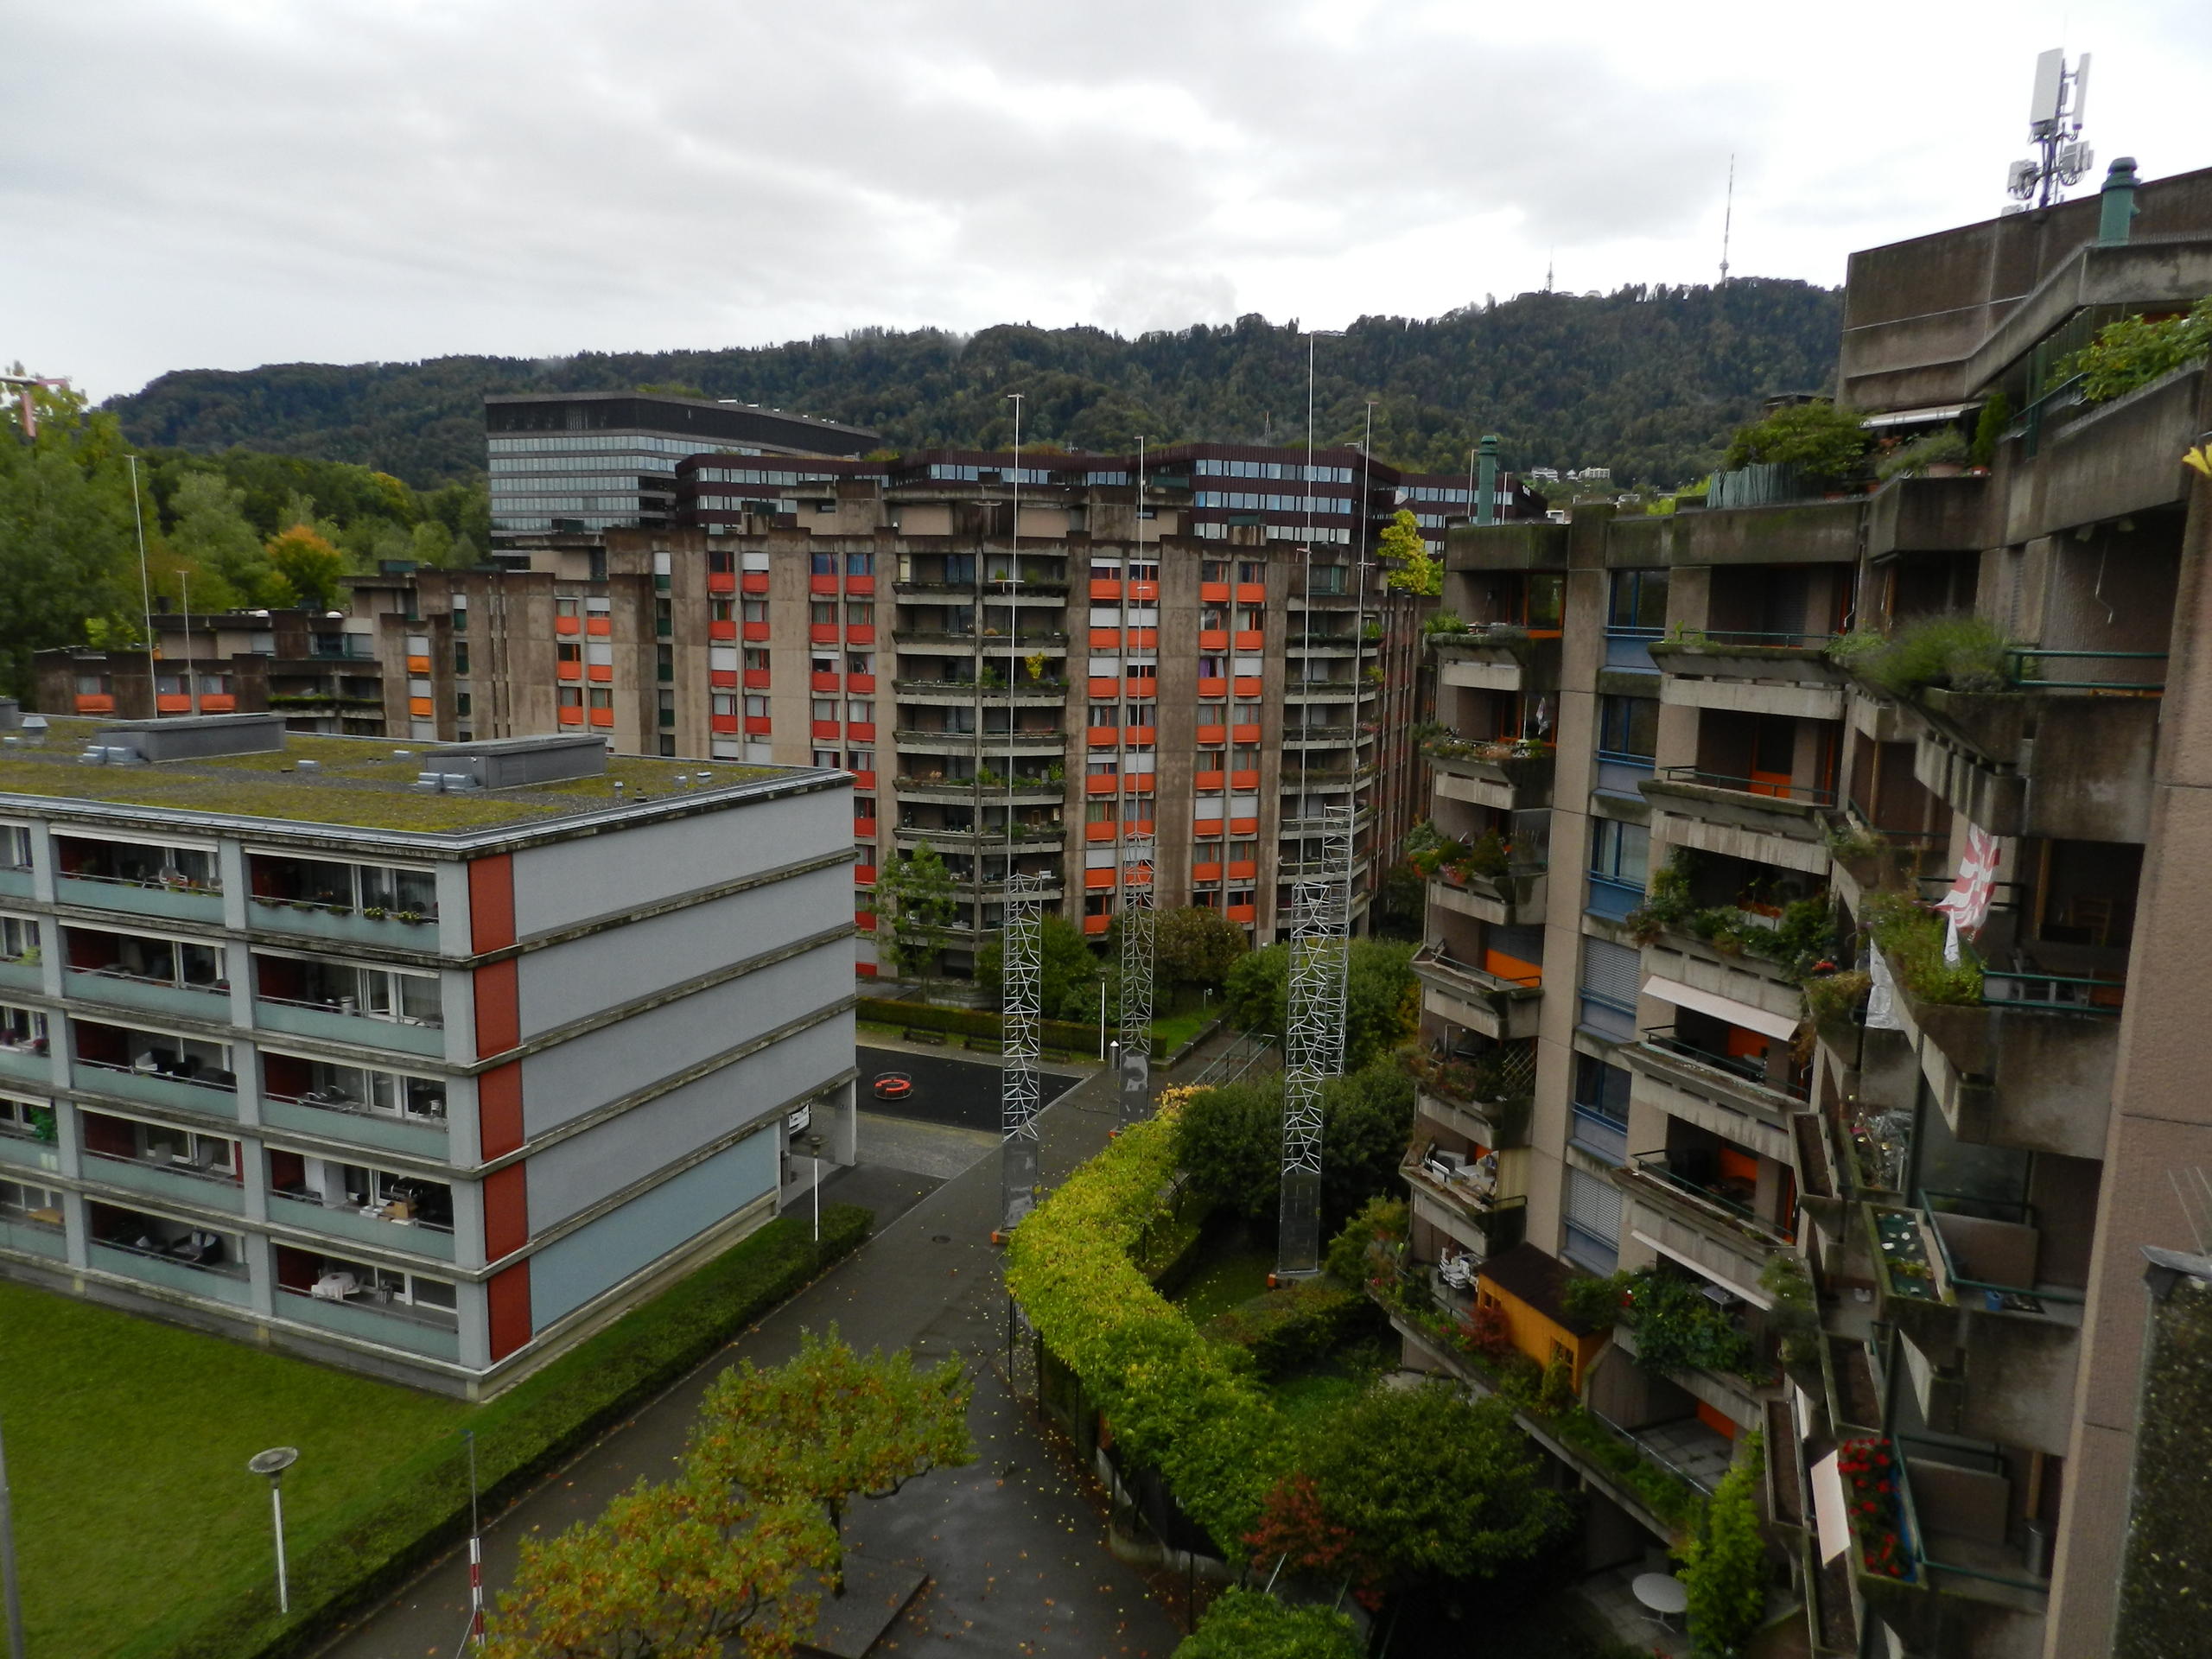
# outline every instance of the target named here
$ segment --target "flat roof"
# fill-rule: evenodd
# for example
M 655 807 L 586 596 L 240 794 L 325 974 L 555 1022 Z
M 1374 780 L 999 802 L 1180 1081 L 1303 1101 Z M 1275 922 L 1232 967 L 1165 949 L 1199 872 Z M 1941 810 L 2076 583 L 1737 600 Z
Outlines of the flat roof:
M 428 839 L 461 847 L 512 838 L 551 839 L 775 795 L 849 785 L 849 774 L 818 768 L 609 755 L 605 773 L 493 791 L 429 792 L 415 787 L 429 753 L 454 746 L 378 738 L 287 734 L 282 750 L 134 765 L 87 765 L 76 759 L 97 734 L 123 722 L 77 716 L 49 716 L 45 735 L 14 731 L 15 747 L 0 747 L 0 810 L 50 815 L 71 807 L 120 809 L 143 820 L 198 817 L 197 832 L 250 830 L 256 823 L 306 832 L 365 832 L 371 839 Z M 302 759 L 317 763 L 311 772 L 296 769 Z

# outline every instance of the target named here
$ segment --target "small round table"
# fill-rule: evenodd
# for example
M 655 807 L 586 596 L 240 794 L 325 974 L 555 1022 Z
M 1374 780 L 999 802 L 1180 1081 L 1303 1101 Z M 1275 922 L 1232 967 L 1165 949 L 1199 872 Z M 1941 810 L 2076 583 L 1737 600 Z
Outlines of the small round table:
M 1637 1575 L 1631 1582 L 1630 1589 L 1638 1602 L 1656 1615 L 1662 1625 L 1669 1618 L 1682 1615 L 1687 1610 L 1687 1590 L 1678 1579 L 1666 1573 L 1647 1573 Z

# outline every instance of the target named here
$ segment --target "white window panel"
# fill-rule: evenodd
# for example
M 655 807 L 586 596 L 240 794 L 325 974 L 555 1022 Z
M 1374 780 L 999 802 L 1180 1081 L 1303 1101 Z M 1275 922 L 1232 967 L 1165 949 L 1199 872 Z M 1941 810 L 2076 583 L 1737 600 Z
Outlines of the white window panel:
M 1127 769 L 1130 773 L 1152 773 L 1155 769 L 1155 754 L 1147 751 L 1132 751 L 1126 755 Z
M 735 646 L 713 645 L 709 647 L 709 668 L 715 671 L 736 671 L 739 667 L 739 648 Z
M 1087 868 L 1113 868 L 1116 861 L 1116 851 L 1111 848 L 1100 849 L 1087 849 L 1085 854 L 1085 864 Z
M 410 736 L 411 741 L 435 741 L 436 737 L 435 723 L 432 721 L 415 720 L 410 722 Z
M 1259 814 L 1259 798 L 1255 796 L 1236 796 L 1230 798 L 1230 816 L 1239 817 L 1256 817 Z
M 406 651 L 408 655 L 428 655 L 430 648 L 428 636 L 407 636 L 406 640 Z
M 1121 626 L 1121 612 L 1117 606 L 1095 605 L 1090 607 L 1089 626 L 1095 628 L 1109 628 Z
M 1132 607 L 1128 614 L 1128 626 L 1139 627 L 1155 627 L 1159 626 L 1159 611 L 1156 606 Z
M 410 697 L 431 697 L 434 694 L 433 682 L 423 679 L 410 679 L 409 683 L 409 694 Z
M 611 611 L 611 599 L 604 596 L 588 596 L 585 601 L 585 607 L 588 613 L 594 614 L 608 614 Z
M 1117 657 L 1105 656 L 1093 656 L 1089 658 L 1089 675 L 1092 677 L 1116 677 L 1121 673 L 1121 661 Z
M 591 665 L 612 666 L 613 647 L 607 642 L 588 642 L 586 645 L 586 662 Z
M 755 741 L 746 743 L 743 758 L 747 762 L 753 764 L 772 764 L 773 760 L 772 745 L 766 741 Z
M 748 572 L 765 573 L 769 569 L 769 554 L 761 550 L 746 550 L 740 555 L 741 570 Z
M 1259 677 L 1264 672 L 1264 658 L 1258 657 L 1238 657 L 1234 659 L 1234 674 L 1239 677 Z
M 738 760 L 742 759 L 745 745 L 736 738 L 714 737 L 710 742 L 710 758 L 720 760 Z
M 665 576 L 671 574 L 671 555 L 665 551 L 657 551 L 652 554 L 652 573 L 657 575 Z

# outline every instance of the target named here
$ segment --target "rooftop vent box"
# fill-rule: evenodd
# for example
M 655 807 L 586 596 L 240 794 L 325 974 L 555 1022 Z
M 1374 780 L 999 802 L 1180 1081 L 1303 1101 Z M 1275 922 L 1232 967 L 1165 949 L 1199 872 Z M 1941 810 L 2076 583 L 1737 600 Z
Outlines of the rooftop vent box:
M 22 716 L 18 700 L 11 697 L 0 697 L 0 731 L 13 731 L 22 724 Z
M 283 716 L 277 713 L 177 716 L 153 720 L 112 722 L 104 727 L 92 741 L 98 746 L 127 749 L 144 762 L 199 760 L 279 751 L 284 747 Z
M 422 754 L 423 776 L 442 775 L 451 781 L 446 786 L 498 790 L 605 774 L 607 751 L 604 741 L 597 735 L 559 734 L 442 746 Z

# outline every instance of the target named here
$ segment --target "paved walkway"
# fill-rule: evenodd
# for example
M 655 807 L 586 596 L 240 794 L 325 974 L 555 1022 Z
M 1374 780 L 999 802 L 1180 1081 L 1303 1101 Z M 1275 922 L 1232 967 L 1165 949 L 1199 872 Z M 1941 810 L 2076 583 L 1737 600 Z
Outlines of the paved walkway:
M 965 1469 L 929 1476 L 894 1498 L 859 1506 L 848 1528 L 848 1542 L 879 1557 L 913 1560 L 934 1580 L 881 1646 L 912 1652 L 925 1637 L 931 1650 L 1058 1659 L 1166 1659 L 1179 1638 L 1173 1623 L 1137 1573 L 1108 1552 L 1103 1522 L 1038 1429 L 1031 1404 L 1010 1395 L 1003 1375 L 1007 1307 L 989 1231 L 1000 1211 L 998 1159 L 987 1155 L 948 1180 L 861 1165 L 824 1182 L 823 1198 L 876 1205 L 879 1230 L 866 1246 L 487 1526 L 485 1575 L 493 1594 L 511 1581 L 518 1536 L 557 1531 L 591 1515 L 641 1476 L 663 1477 L 680 1453 L 700 1395 L 711 1378 L 738 1357 L 773 1364 L 794 1352 L 799 1330 L 836 1325 L 855 1346 L 910 1347 L 928 1360 L 961 1353 L 977 1376 L 971 1422 L 979 1459 Z M 411 1659 L 457 1653 L 467 1619 L 466 1554 L 456 1551 L 327 1647 L 328 1659 Z M 1103 1144 L 1114 1118 L 1113 1078 L 1099 1074 L 1057 1103 L 1040 1117 L 1044 1178 L 1052 1185 Z

